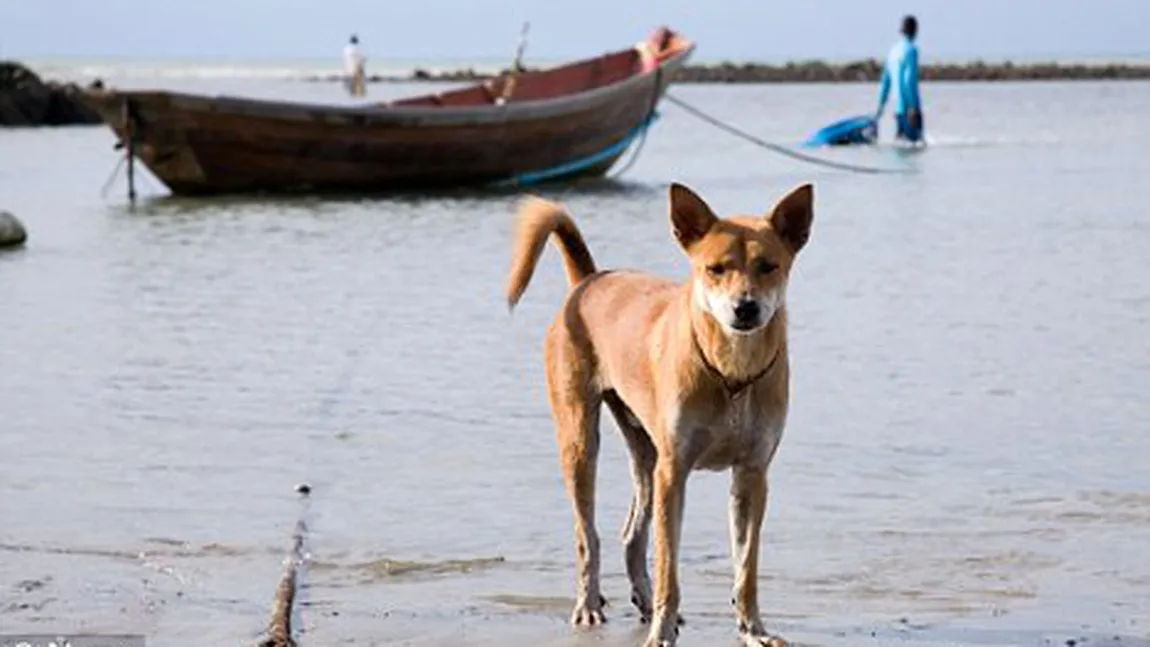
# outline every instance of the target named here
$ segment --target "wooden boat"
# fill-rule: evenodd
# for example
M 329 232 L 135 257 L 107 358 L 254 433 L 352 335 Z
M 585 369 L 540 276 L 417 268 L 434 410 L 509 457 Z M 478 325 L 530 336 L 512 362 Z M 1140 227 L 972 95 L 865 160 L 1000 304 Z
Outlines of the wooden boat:
M 234 193 L 335 192 L 369 193 L 553 180 L 604 174 L 624 152 L 633 138 L 647 126 L 674 72 L 687 60 L 695 44 L 678 34 L 663 28 L 635 47 L 549 69 L 500 76 L 469 87 L 365 106 L 336 106 L 157 91 L 91 90 L 85 95 L 122 143 L 177 195 Z

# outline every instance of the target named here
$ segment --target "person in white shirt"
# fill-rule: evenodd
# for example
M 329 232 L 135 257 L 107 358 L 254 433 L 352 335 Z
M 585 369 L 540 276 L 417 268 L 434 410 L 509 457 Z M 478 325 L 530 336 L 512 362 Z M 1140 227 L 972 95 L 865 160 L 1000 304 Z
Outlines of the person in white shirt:
M 365 94 L 365 84 L 366 80 L 365 67 L 365 58 L 360 50 L 357 36 L 353 34 L 344 49 L 344 64 L 347 84 L 352 96 L 361 96 Z

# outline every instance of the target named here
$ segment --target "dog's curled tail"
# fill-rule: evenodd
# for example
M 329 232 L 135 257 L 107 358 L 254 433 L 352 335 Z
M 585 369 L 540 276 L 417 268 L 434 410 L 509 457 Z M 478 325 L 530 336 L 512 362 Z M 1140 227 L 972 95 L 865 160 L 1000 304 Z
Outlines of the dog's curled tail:
M 528 197 L 520 205 L 514 241 L 512 265 L 506 292 L 509 309 L 513 309 L 526 290 L 548 238 L 554 233 L 561 253 L 570 285 L 574 286 L 596 271 L 593 259 L 580 232 L 571 217 L 561 205 L 538 197 Z

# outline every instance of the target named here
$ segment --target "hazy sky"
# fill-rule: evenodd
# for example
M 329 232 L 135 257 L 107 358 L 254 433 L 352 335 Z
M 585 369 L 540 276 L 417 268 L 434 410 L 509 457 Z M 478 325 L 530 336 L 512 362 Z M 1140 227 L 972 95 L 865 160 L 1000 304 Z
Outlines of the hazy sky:
M 849 58 L 881 55 L 895 35 L 901 15 L 910 9 L 919 16 L 923 58 L 1018 58 L 1146 55 L 1150 50 L 1150 0 L 641 0 L 228 0 L 0 0 L 0 56 L 18 58 L 81 57 L 311 58 L 337 55 L 351 30 L 359 33 L 370 58 L 423 59 L 511 56 L 522 20 L 533 21 L 528 57 L 555 58 L 597 53 L 631 44 L 661 22 L 683 31 L 698 42 L 697 59 L 734 59 Z

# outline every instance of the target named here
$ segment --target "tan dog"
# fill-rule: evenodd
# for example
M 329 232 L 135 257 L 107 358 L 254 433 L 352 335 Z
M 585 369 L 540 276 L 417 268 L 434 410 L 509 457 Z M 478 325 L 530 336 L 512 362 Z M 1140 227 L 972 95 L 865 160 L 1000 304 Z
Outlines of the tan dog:
M 741 638 L 753 647 L 786 645 L 764 631 L 756 595 L 760 535 L 767 499 L 767 470 L 779 444 L 787 412 L 789 389 L 785 300 L 788 276 L 796 255 L 808 239 L 813 213 L 813 190 L 810 184 L 793 189 L 767 215 L 719 220 L 705 202 L 685 186 L 674 184 L 669 191 L 673 234 L 691 261 L 693 279 L 686 286 L 634 271 L 598 271 L 579 231 L 562 206 L 534 197 L 522 204 L 507 295 L 512 308 L 524 293 L 548 238 L 554 233 L 572 286 L 545 340 L 546 375 L 566 484 L 574 508 L 578 570 L 574 625 L 593 625 L 605 621 L 600 586 L 600 544 L 594 521 L 600 407 L 606 402 L 622 431 L 631 453 L 634 494 L 622 536 L 632 601 L 651 627 L 646 647 L 674 646 L 678 633 L 680 598 L 677 567 L 686 482 L 691 469 L 733 469 L 729 517 L 735 570 L 733 599 Z M 655 522 L 655 585 L 653 601 L 646 560 L 648 529 Z

